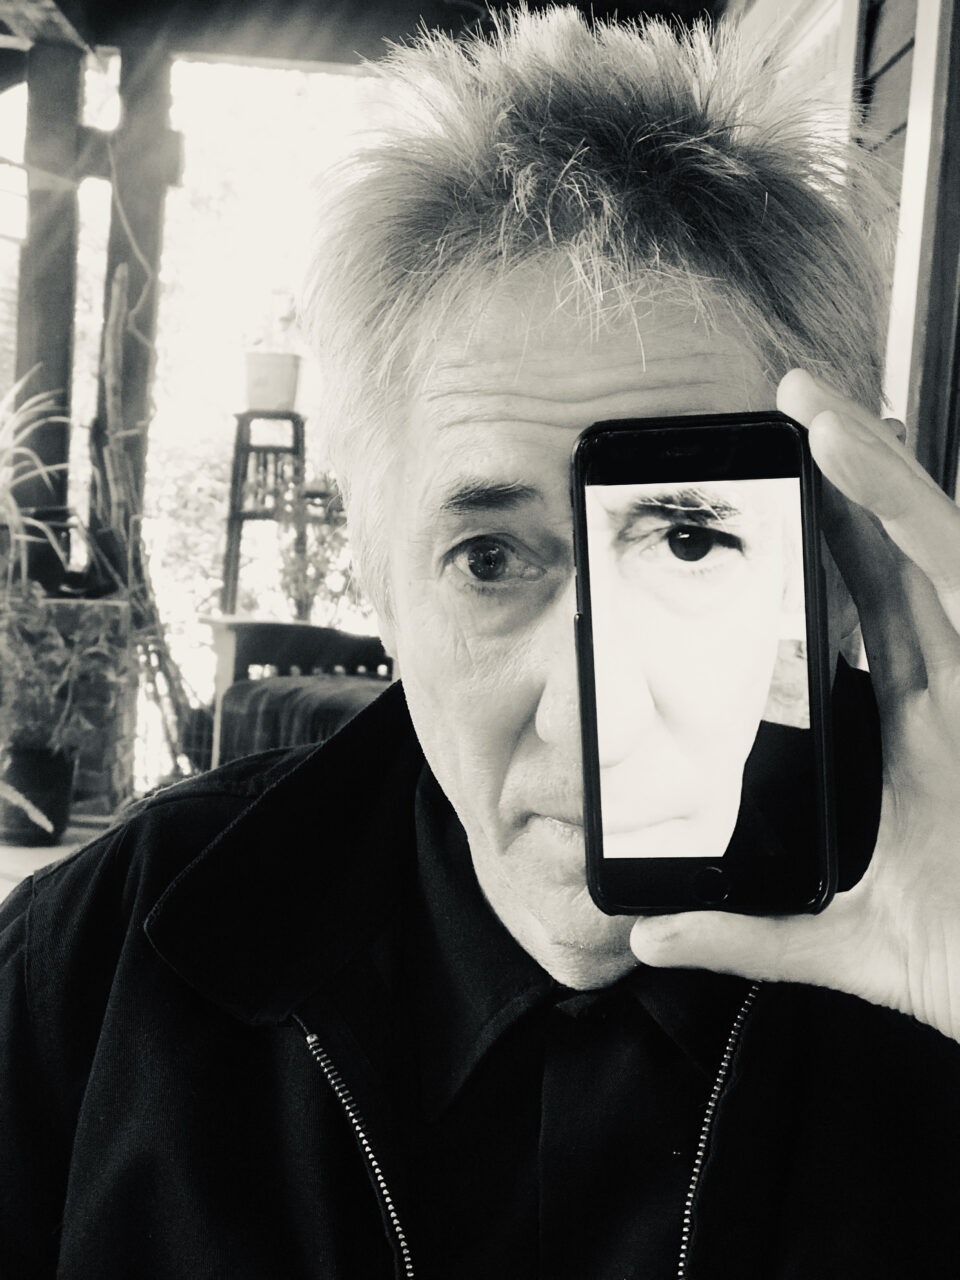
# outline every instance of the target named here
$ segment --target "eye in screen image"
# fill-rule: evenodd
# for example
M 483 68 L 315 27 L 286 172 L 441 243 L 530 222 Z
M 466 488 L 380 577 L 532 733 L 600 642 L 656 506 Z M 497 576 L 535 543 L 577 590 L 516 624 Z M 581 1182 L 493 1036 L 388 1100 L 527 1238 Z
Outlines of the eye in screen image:
M 789 841 L 798 816 L 813 806 L 803 790 L 813 773 L 807 732 L 810 706 L 806 656 L 800 482 L 793 478 L 587 485 L 585 491 L 603 845 L 604 858 L 718 858 L 734 853 L 738 839 L 755 846 L 759 826 L 765 848 Z

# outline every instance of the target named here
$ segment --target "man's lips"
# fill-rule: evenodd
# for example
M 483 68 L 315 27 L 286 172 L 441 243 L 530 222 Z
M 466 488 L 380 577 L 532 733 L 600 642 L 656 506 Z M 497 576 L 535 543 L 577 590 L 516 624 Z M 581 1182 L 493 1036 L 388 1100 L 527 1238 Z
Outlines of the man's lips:
M 681 813 L 665 812 L 658 814 L 646 814 L 641 816 L 620 818 L 602 821 L 604 836 L 616 836 L 633 834 L 674 821 L 681 821 L 686 815 Z M 527 816 L 527 821 L 538 819 L 563 827 L 569 827 L 582 832 L 583 820 L 582 815 L 561 815 L 538 812 L 533 812 Z
M 603 821 L 602 830 L 605 838 L 638 834 L 651 828 L 664 826 L 669 823 L 683 820 L 684 814 L 665 814 L 660 816 L 646 817 L 635 820 Z
M 528 830 L 540 828 L 549 832 L 554 838 L 567 842 L 577 841 L 582 847 L 583 835 L 583 828 L 582 821 L 539 813 L 534 813 L 529 815 L 522 828 Z
M 527 815 L 526 820 L 533 818 L 541 818 L 551 822 L 559 823 L 564 825 L 582 828 L 583 822 L 582 814 L 578 813 L 574 814 L 534 811 Z

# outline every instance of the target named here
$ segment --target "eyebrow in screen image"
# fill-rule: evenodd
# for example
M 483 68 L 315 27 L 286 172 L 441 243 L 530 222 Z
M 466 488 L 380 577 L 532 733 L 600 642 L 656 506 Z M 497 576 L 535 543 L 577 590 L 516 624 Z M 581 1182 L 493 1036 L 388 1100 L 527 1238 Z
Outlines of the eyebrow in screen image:
M 726 523 L 741 519 L 744 509 L 709 488 L 687 486 L 679 488 L 637 486 L 642 492 L 618 511 L 607 512 L 620 526 L 618 536 L 624 536 L 636 521 L 654 518 L 675 520 L 682 518 L 683 523 L 699 526 L 706 526 Z

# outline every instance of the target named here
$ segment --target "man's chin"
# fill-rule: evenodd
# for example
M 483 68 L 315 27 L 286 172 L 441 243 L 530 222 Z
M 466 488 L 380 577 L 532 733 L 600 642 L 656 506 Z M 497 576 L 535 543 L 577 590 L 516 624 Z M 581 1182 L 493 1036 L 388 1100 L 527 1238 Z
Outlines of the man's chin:
M 537 815 L 527 820 L 512 840 L 494 854 L 487 845 L 474 852 L 474 868 L 488 904 L 517 942 L 557 981 L 579 990 L 608 985 L 637 964 L 628 947 L 632 918 L 608 916 L 592 900 L 587 889 L 583 831 L 579 825 Z
M 556 980 L 567 986 L 584 989 L 608 985 L 634 967 L 636 962 L 629 948 L 629 936 L 634 919 L 624 916 L 610 916 L 600 910 L 588 895 L 582 868 L 578 885 L 497 885 L 499 902 L 494 900 L 494 894 L 488 895 L 495 912 L 520 945 Z
M 630 917 L 611 917 L 604 914 L 588 898 L 589 910 L 594 914 L 584 921 L 537 919 L 528 939 L 517 939 L 540 965 L 556 980 L 566 986 L 579 990 L 586 990 L 609 985 L 637 966 L 637 962 L 629 947 L 629 937 L 633 921 Z

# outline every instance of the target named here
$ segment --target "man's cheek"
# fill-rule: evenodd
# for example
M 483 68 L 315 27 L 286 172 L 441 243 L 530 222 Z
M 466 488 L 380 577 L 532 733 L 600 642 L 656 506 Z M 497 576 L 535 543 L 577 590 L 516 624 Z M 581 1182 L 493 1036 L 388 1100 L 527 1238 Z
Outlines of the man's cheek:
M 406 633 L 407 669 L 412 667 L 417 670 L 423 682 L 435 686 L 439 696 L 479 696 L 495 678 L 498 659 L 496 646 L 464 624 L 462 618 L 434 594 L 433 600 L 428 596 L 415 603 L 410 612 Z
M 679 643 L 674 651 L 674 660 L 683 677 L 674 685 L 674 709 L 692 734 L 696 731 L 702 749 L 709 754 L 717 745 L 746 733 L 752 741 L 767 696 L 777 649 L 776 630 L 769 620 L 759 619 L 756 628 L 745 631 L 742 618 L 717 619 L 693 642 Z

